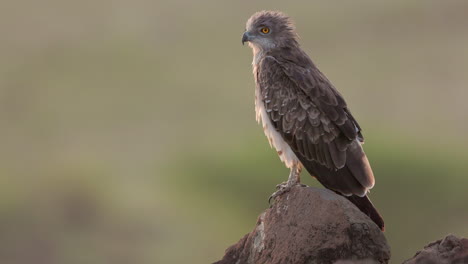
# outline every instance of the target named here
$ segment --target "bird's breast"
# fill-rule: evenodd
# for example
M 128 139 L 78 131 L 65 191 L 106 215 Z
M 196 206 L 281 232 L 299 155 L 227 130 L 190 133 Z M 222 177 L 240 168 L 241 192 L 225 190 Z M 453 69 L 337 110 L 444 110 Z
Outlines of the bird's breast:
M 281 161 L 285 163 L 286 167 L 290 168 L 301 163 L 287 142 L 283 138 L 279 132 L 275 129 L 269 116 L 266 110 L 265 106 L 258 83 L 256 80 L 255 97 L 255 104 L 256 120 L 263 126 L 263 130 L 270 143 L 270 146 L 274 147 L 281 160 Z M 254 63 L 254 75 L 256 71 L 256 66 Z

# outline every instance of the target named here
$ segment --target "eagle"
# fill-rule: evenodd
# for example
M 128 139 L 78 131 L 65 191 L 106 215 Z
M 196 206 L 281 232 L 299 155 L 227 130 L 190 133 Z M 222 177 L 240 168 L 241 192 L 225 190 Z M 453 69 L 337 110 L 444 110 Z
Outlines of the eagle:
M 247 41 L 253 52 L 253 72 L 255 80 L 255 108 L 257 121 L 261 123 L 271 146 L 275 148 L 281 160 L 290 170 L 289 179 L 277 186 L 277 190 L 269 199 L 275 198 L 287 192 L 294 186 L 300 184 L 300 174 L 303 167 L 325 187 L 347 198 L 384 231 L 384 220 L 366 195 L 375 183 L 373 172 L 361 145 L 365 142 L 360 127 L 340 93 L 300 47 L 295 27 L 291 19 L 283 13 L 276 11 L 262 11 L 254 14 L 248 20 L 242 38 L 242 45 Z

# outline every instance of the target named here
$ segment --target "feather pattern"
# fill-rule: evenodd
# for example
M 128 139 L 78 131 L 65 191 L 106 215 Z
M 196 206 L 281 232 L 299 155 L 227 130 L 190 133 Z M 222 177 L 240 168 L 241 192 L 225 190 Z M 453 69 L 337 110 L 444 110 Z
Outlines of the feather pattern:
M 317 68 L 302 50 L 294 51 L 286 48 L 268 52 L 258 61 L 258 65 L 254 69 L 257 85 L 267 114 L 272 125 L 287 143 L 307 170 L 316 176 L 326 187 L 347 195 L 356 195 L 363 196 L 374 184 L 374 177 L 368 161 L 363 151 L 360 143 L 363 139 L 360 128 L 347 106 L 345 101 L 339 92 Z

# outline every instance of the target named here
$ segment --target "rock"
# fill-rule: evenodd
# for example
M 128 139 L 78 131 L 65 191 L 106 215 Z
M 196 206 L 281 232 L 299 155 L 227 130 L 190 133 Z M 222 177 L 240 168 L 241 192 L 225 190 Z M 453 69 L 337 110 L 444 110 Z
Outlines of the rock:
M 324 189 L 297 186 L 278 198 L 272 207 L 266 210 L 259 216 L 255 229 L 244 237 L 236 244 L 227 249 L 224 258 L 214 264 L 256 264 L 260 263 L 279 264 L 293 263 L 298 264 L 304 263 L 308 264 L 337 263 L 388 263 L 390 256 L 390 250 L 385 237 L 376 224 L 345 198 L 331 191 Z
M 423 250 L 417 252 L 413 258 L 406 260 L 403 264 L 468 264 L 468 238 L 460 238 L 453 235 L 449 235 L 444 238 L 431 243 L 425 246 Z

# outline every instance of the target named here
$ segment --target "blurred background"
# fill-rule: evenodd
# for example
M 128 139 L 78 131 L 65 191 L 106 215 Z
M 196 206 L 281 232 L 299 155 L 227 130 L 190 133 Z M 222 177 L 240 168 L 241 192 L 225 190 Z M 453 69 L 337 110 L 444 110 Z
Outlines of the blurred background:
M 210 263 L 221 258 L 225 249 L 253 229 L 258 214 L 268 206 L 267 200 L 277 184 L 285 180 L 288 172 L 268 143 L 254 116 L 254 84 L 251 66 L 251 50 L 240 43 L 246 20 L 256 11 L 266 9 L 281 10 L 292 16 L 296 22 L 303 47 L 344 96 L 364 130 L 365 148 L 376 175 L 377 183 L 370 196 L 386 220 L 386 236 L 392 248 L 392 263 L 400 263 L 428 243 L 451 233 L 468 237 L 468 143 L 466 139 L 468 132 L 468 3 L 464 1 L 276 1 L 157 1 L 137 0 L 58 1 L 6 0 L 0 7 L 0 264 L 143 263 Z M 318 186 L 312 178 L 302 173 L 305 183 Z

